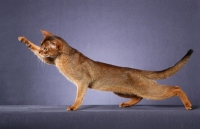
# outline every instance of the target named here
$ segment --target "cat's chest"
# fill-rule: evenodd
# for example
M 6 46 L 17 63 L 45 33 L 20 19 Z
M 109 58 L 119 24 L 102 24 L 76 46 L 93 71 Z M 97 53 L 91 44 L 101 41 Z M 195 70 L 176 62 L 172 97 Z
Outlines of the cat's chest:
M 56 66 L 61 73 L 69 80 L 73 82 L 75 82 L 76 79 L 81 77 L 82 76 L 81 73 L 82 75 L 80 64 L 78 67 L 78 64 L 76 64 L 67 60 L 61 60 L 56 62 Z
M 70 63 L 61 61 L 57 62 L 56 61 L 56 66 L 61 73 L 65 76 L 69 77 L 70 76 L 74 73 L 74 71 L 72 67 L 73 67 Z

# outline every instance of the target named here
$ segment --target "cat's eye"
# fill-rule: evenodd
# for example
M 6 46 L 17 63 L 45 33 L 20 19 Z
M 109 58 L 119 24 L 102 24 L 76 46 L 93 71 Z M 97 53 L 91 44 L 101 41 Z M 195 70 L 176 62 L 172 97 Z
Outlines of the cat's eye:
M 42 50 L 46 51 L 49 49 L 45 48 Z
M 56 45 L 56 43 L 55 42 L 51 42 L 51 44 Z

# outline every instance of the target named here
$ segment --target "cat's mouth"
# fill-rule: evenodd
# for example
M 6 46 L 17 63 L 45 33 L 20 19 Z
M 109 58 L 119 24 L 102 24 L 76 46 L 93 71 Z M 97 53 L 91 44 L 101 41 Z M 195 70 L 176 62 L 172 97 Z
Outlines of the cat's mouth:
M 39 55 L 43 58 L 47 58 L 52 56 L 45 54 L 41 54 Z
M 39 55 L 43 58 L 55 58 L 57 57 L 45 54 L 41 54 Z

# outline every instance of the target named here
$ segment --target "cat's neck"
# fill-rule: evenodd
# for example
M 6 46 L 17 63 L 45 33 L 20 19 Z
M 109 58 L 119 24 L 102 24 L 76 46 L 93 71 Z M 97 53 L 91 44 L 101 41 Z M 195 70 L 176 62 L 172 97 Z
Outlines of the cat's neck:
M 62 62 L 66 62 L 67 60 L 71 60 L 71 57 L 72 59 L 74 55 L 78 53 L 81 53 L 79 52 L 75 49 L 70 46 L 66 43 L 63 43 L 63 46 L 62 51 L 59 56 L 58 55 L 56 59 L 55 60 L 55 64 L 57 62 L 61 63 Z
M 76 73 L 78 71 L 77 66 L 83 61 L 87 60 L 87 57 L 86 57 L 81 53 L 75 49 L 71 47 L 66 47 L 68 48 L 64 48 L 62 53 L 55 59 L 55 64 L 59 71 L 69 80 L 75 83 L 74 79 L 75 77 L 74 78 L 74 73 Z

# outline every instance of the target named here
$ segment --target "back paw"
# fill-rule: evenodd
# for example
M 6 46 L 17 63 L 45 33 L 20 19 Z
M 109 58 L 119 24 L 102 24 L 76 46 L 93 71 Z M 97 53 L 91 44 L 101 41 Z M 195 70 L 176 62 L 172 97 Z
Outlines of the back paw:
M 192 105 L 189 103 L 185 105 L 186 110 L 192 110 Z
M 131 104 L 124 102 L 123 102 L 118 106 L 122 108 L 133 106 Z

